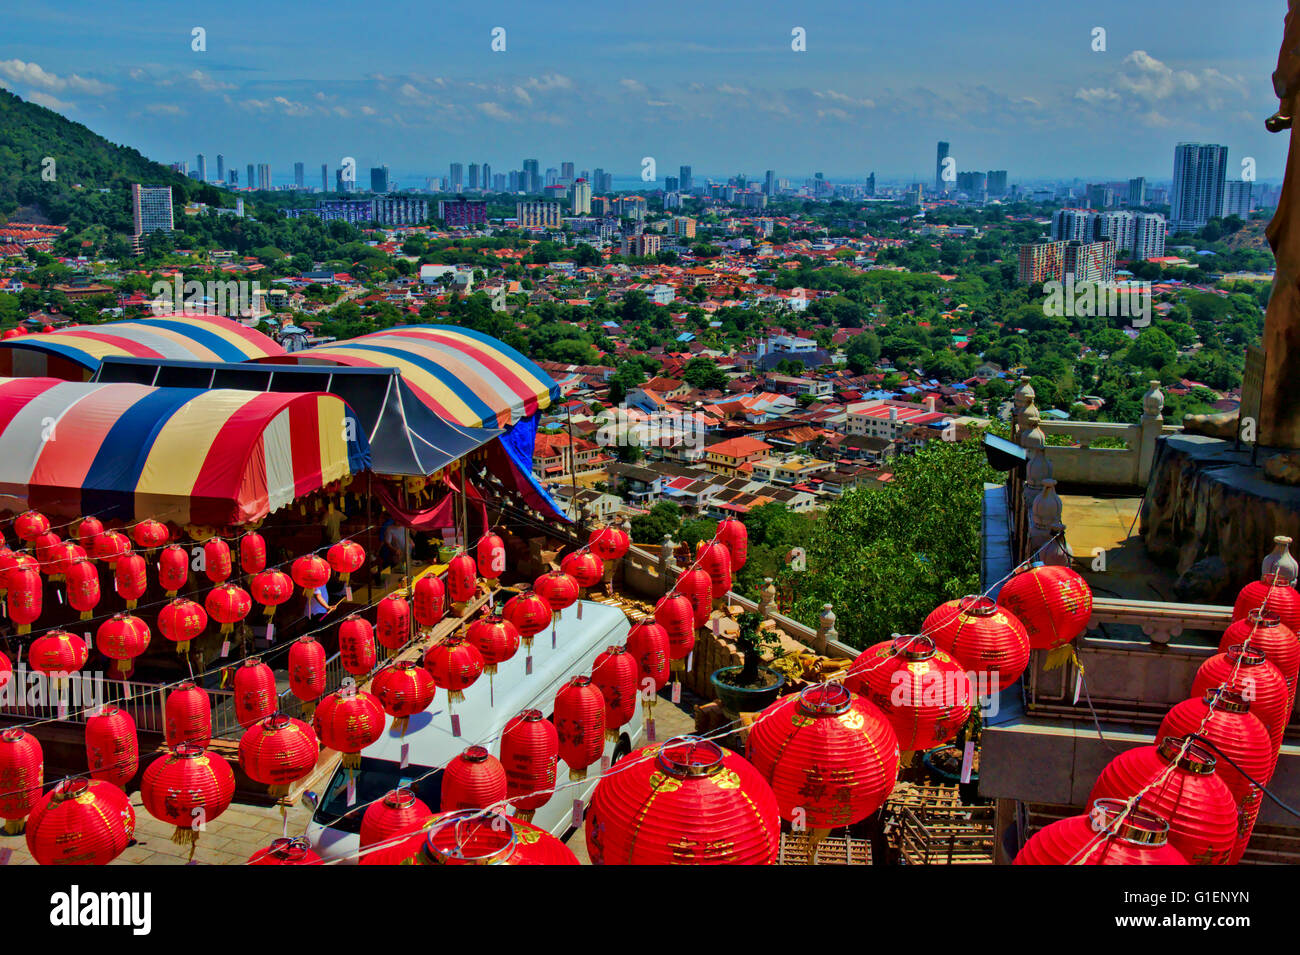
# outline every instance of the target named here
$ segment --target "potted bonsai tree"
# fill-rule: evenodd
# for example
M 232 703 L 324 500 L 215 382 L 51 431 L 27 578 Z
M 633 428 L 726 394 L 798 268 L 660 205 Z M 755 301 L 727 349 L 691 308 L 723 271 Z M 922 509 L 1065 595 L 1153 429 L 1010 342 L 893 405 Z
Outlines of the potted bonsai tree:
M 764 650 L 771 649 L 780 654 L 780 643 L 773 624 L 757 613 L 747 612 L 737 618 L 739 629 L 737 640 L 743 655 L 743 665 L 719 668 L 711 674 L 710 681 L 720 702 L 729 713 L 755 712 L 763 709 L 775 700 L 785 679 L 783 674 L 762 665 Z

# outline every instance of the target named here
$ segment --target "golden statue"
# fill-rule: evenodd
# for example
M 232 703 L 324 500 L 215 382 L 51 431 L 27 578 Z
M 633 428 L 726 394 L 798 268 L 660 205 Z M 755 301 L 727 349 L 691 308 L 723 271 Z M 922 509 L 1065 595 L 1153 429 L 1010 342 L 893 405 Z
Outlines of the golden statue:
M 1275 257 L 1275 277 L 1267 310 L 1263 337 L 1264 365 L 1256 437 L 1259 447 L 1293 451 L 1300 448 L 1300 241 L 1300 147 L 1292 131 L 1280 202 L 1265 232 Z M 1271 79 L 1280 102 L 1278 111 L 1264 123 L 1271 133 L 1291 129 L 1300 87 L 1300 0 L 1289 0 L 1277 67 Z M 1238 433 L 1238 412 L 1219 415 L 1186 415 L 1183 428 L 1190 432 L 1231 439 Z M 1264 462 L 1267 476 L 1290 483 L 1300 483 L 1300 454 L 1275 455 Z

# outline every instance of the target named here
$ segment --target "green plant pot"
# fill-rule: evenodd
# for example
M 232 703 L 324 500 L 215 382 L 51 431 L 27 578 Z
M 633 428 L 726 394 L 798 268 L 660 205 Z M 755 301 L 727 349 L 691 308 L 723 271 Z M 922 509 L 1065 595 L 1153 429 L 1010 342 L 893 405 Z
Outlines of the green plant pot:
M 785 681 L 784 675 L 774 670 L 759 666 L 759 672 L 770 674 L 776 678 L 771 685 L 760 688 L 745 688 L 734 686 L 718 679 L 719 674 L 741 671 L 744 667 L 740 665 L 716 669 L 710 676 L 710 682 L 719 701 L 729 713 L 756 712 L 765 708 L 775 701 Z
M 438 562 L 441 564 L 448 564 L 454 556 L 462 549 L 457 546 L 440 545 L 438 552 Z

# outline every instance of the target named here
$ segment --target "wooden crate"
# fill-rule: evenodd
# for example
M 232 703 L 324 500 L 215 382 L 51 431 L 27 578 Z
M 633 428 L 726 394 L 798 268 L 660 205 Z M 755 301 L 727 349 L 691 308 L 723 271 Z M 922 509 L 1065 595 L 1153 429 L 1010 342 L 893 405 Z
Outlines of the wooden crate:
M 846 835 L 832 835 L 826 837 L 819 845 L 815 865 L 872 865 L 871 844 L 865 840 L 852 838 Z M 782 833 L 777 865 L 807 865 L 807 833 Z
M 957 806 L 904 807 L 898 833 L 899 852 L 904 865 L 922 865 L 993 864 L 995 833 L 993 807 Z

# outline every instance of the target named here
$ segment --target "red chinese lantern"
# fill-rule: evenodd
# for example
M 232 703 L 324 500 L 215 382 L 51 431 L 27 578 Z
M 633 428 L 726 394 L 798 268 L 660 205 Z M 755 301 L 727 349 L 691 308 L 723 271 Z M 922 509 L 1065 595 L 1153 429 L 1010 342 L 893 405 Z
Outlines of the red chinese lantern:
M 1013 861 L 1017 865 L 1188 865 L 1187 859 L 1168 842 L 1170 825 L 1165 819 L 1140 809 L 1126 810 L 1121 800 L 1104 799 L 1094 803 L 1090 814 L 1069 817 L 1048 825 L 1030 838 Z
M 1294 700 L 1300 667 L 1300 643 L 1295 632 L 1281 621 L 1280 617 L 1270 610 L 1250 610 L 1243 619 L 1236 620 L 1226 629 L 1220 641 L 1218 651 L 1223 652 L 1236 645 L 1248 645 L 1250 649 L 1263 653 L 1266 659 L 1273 663 L 1283 675 L 1287 682 L 1290 698 Z
M 59 581 L 65 579 L 68 567 L 78 559 L 83 559 L 87 556 L 85 550 L 79 545 L 70 541 L 57 543 L 47 551 L 48 564 L 44 569 L 51 581 Z
M 605 740 L 614 741 L 618 739 L 620 729 L 630 721 L 635 714 L 638 697 L 639 667 L 636 659 L 625 647 L 610 646 L 596 656 L 592 669 L 591 680 L 601 693 L 604 703 Z
M 697 565 L 682 572 L 679 576 L 673 592 L 686 596 L 692 603 L 695 627 L 702 627 L 706 625 L 712 612 L 712 582 L 707 571 Z
M 561 570 L 575 580 L 580 588 L 589 589 L 600 582 L 604 574 L 604 564 L 600 557 L 589 550 L 584 549 L 566 555 L 561 562 Z
M 1273 663 L 1267 660 L 1262 650 L 1234 645 L 1225 653 L 1219 653 L 1207 659 L 1199 668 L 1191 689 L 1191 697 L 1203 696 L 1206 691 L 1221 686 L 1238 693 L 1251 705 L 1251 710 L 1264 724 L 1269 733 L 1275 752 L 1281 746 L 1284 730 L 1289 721 L 1291 706 L 1290 690 L 1282 673 Z
M 100 601 L 101 595 L 98 569 L 90 559 L 79 559 L 73 561 L 66 570 L 65 577 L 69 604 L 78 611 L 82 620 L 90 620 Z M 11 617 L 12 613 L 13 584 L 11 576 Z
M 452 603 L 463 603 L 472 599 L 477 594 L 476 566 L 474 560 L 468 554 L 460 553 L 451 558 L 446 573 L 446 590 Z
M 293 595 L 293 584 L 289 576 L 277 569 L 265 569 L 254 574 L 250 581 L 249 587 L 250 597 L 263 607 L 263 614 L 269 618 L 273 616 L 277 607 L 287 601 Z
M 57 630 L 47 632 L 34 639 L 29 648 L 27 664 L 34 671 L 53 677 L 76 673 L 84 667 L 89 653 L 88 647 L 82 638 L 66 631 Z
M 459 810 L 484 809 L 505 801 L 507 794 L 507 777 L 501 763 L 489 753 L 485 747 L 476 745 L 468 748 L 452 760 L 445 768 L 442 776 L 440 810 L 444 812 Z
M 124 789 L 137 772 L 139 753 L 136 724 L 130 715 L 116 706 L 106 705 L 95 715 L 88 717 L 85 727 L 85 744 L 88 766 L 92 778 L 112 783 Z
M 233 571 L 233 559 L 229 546 L 223 539 L 213 537 L 203 544 L 204 568 L 204 573 L 213 584 L 222 584 L 229 579 Z
M 40 535 L 30 544 L 39 565 L 39 569 L 48 575 L 52 575 L 57 572 L 54 567 L 56 560 L 53 552 L 63 541 L 58 534 L 51 531 Z
M 506 551 L 504 543 L 501 537 L 494 533 L 489 532 L 479 539 L 476 549 L 476 563 L 478 575 L 485 579 L 494 582 L 498 580 L 506 568 Z
M 673 670 L 685 670 L 685 659 L 693 652 L 696 638 L 696 630 L 692 603 L 688 597 L 681 593 L 670 593 L 657 602 L 654 613 L 655 622 L 663 628 L 668 638 L 668 654 Z
M 146 519 L 133 527 L 130 532 L 132 539 L 137 546 L 147 551 L 151 551 L 164 546 L 169 542 L 171 535 L 166 525 L 156 520 Z
M 237 721 L 246 729 L 255 723 L 266 718 L 276 711 L 278 699 L 274 674 L 270 667 L 255 658 L 245 659 L 235 670 L 233 681 L 233 699 Z
M 7 833 L 14 834 L 22 831 L 24 820 L 40 799 L 44 778 L 42 749 L 37 738 L 17 726 L 0 731 L 0 818 L 5 821 L 4 828 Z
M 40 865 L 106 865 L 123 852 L 131 840 L 135 825 L 135 813 L 125 793 L 112 783 L 91 779 L 75 778 L 62 781 L 44 795 L 30 813 L 26 828 L 26 845 Z
M 593 529 L 590 535 L 588 546 L 602 561 L 612 561 L 620 559 L 625 556 L 630 546 L 630 540 L 626 532 L 614 525 Z
M 189 555 L 184 548 L 175 543 L 164 548 L 160 553 L 158 567 L 159 583 L 168 597 L 173 597 L 188 584 L 189 570 Z
M 43 585 L 39 573 L 31 567 L 20 565 L 10 570 L 6 576 L 7 589 L 6 606 L 9 618 L 17 627 L 17 633 L 21 635 L 29 633 L 31 624 L 40 617 L 42 606 L 42 593 Z
M 382 845 L 409 834 L 421 831 L 433 816 L 433 812 L 410 788 L 399 788 L 389 792 L 381 799 L 369 805 L 362 816 L 360 831 L 360 848 L 363 852 L 373 847 Z M 370 857 L 364 854 L 363 859 Z
M 579 589 L 577 581 L 572 577 L 562 571 L 552 571 L 537 577 L 532 589 L 545 600 L 551 608 L 553 621 L 566 608 L 573 605 L 578 599 Z
M 412 599 L 414 616 L 418 627 L 426 631 L 437 625 L 443 618 L 445 610 L 445 587 L 440 576 L 431 573 L 423 575 L 414 583 Z
M 351 573 L 355 572 L 363 566 L 365 561 L 365 550 L 361 545 L 351 540 L 345 540 L 332 545 L 326 553 L 326 560 L 332 570 L 339 575 L 340 581 L 345 584 L 349 581 Z
M 397 651 L 404 647 L 411 639 L 411 606 L 406 598 L 392 593 L 378 602 L 376 617 L 377 621 L 377 632 L 379 643 L 391 651 Z
M 307 840 L 301 837 L 282 837 L 274 840 L 269 846 L 254 853 L 248 860 L 247 865 L 316 865 L 322 862 L 320 856 L 312 850 Z
M 740 521 L 728 518 L 723 520 L 718 523 L 715 535 L 715 539 L 728 549 L 731 560 L 731 569 L 733 573 L 743 568 L 747 560 L 748 531 L 745 525 Z
M 104 531 L 104 526 L 101 520 L 94 517 L 83 517 L 77 524 L 75 535 L 79 543 L 84 547 L 88 547 L 92 545 L 95 538 Z
M 900 748 L 905 752 L 927 749 L 953 739 L 971 715 L 976 700 L 970 679 L 963 667 L 943 651 L 936 648 L 930 637 L 906 636 L 874 645 L 855 658 L 843 683 L 849 690 L 864 696 L 881 710 L 894 728 Z
M 180 684 L 167 694 L 164 707 L 165 725 L 165 737 L 167 745 L 173 747 L 183 743 L 206 748 L 211 740 L 211 706 L 207 691 L 188 681 Z
M 554 700 L 553 715 L 559 746 L 559 755 L 569 768 L 569 780 L 580 780 L 586 778 L 587 767 L 599 760 L 604 750 L 604 721 L 605 703 L 602 693 L 587 676 L 574 676 L 558 692 Z
M 202 634 L 208 623 L 208 616 L 204 608 L 194 601 L 184 598 L 173 598 L 158 614 L 158 628 L 165 638 L 176 643 L 177 654 L 185 654 L 189 650 L 191 642 Z
M 376 650 L 373 630 L 370 624 L 359 616 L 351 615 L 340 623 L 338 631 L 339 653 L 343 669 L 353 676 L 364 676 L 374 668 L 376 661 Z
M 1281 623 L 1294 632 L 1300 632 L 1300 594 L 1294 586 L 1279 582 L 1274 584 L 1271 577 L 1248 583 L 1240 592 L 1233 609 L 1233 621 L 1246 619 L 1250 611 L 1262 609 L 1278 617 Z
M 33 510 L 29 510 L 14 518 L 14 530 L 19 539 L 29 545 L 42 535 L 50 531 L 51 523 L 45 515 Z
M 1074 569 L 1064 566 L 1039 564 L 1021 570 L 1003 584 L 996 602 L 1007 609 L 1024 625 L 1031 649 L 1051 651 L 1070 643 L 1085 630 L 1092 611 L 1092 592 L 1085 580 Z
M 641 618 L 630 630 L 626 643 L 627 649 L 637 661 L 639 674 L 639 684 L 648 679 L 653 681 L 655 692 L 660 691 L 670 678 L 670 645 L 667 630 L 649 618 Z
M 287 662 L 291 692 L 296 698 L 304 703 L 304 714 L 310 717 L 311 711 L 308 707 L 323 694 L 326 683 L 326 667 L 327 657 L 323 646 L 310 635 L 304 635 L 295 640 L 289 649 Z
M 267 548 L 265 540 L 262 535 L 256 532 L 248 532 L 239 539 L 240 565 L 242 572 L 247 575 L 256 575 L 266 569 L 267 557 Z
M 531 650 L 535 635 L 545 628 L 552 618 L 552 612 L 550 604 L 536 592 L 530 590 L 519 594 L 506 601 L 502 610 L 502 616 L 513 624 L 520 635 L 526 649 Z
M 1230 860 L 1231 865 L 1239 861 L 1249 841 L 1262 800 L 1260 786 L 1268 785 L 1275 767 L 1276 757 L 1267 729 L 1240 694 L 1227 690 L 1210 690 L 1202 697 L 1185 700 L 1175 705 L 1166 715 L 1157 733 L 1157 746 L 1169 736 L 1180 737 L 1195 734 L 1214 744 L 1218 752 L 1229 757 L 1219 764 L 1217 771 L 1238 802 L 1238 835 Z M 1259 784 L 1252 783 L 1246 776 L 1253 778 Z
M 191 845 L 191 858 L 203 826 L 220 816 L 229 806 L 233 798 L 235 783 L 233 770 L 225 758 L 200 746 L 182 743 L 151 763 L 144 773 L 141 786 L 142 803 L 149 814 L 161 822 L 175 826 L 171 842 Z
M 1030 650 L 1029 640 L 1024 625 L 1009 611 L 998 606 L 991 598 L 977 595 L 946 602 L 931 612 L 922 625 L 922 632 L 932 637 L 937 647 L 945 651 L 979 678 L 982 685 L 987 677 L 987 687 L 980 685 L 981 695 L 990 695 L 1015 683 L 1028 666 Z
M 703 569 L 709 577 L 711 599 L 715 601 L 723 600 L 732 587 L 732 573 L 730 553 L 726 546 L 718 541 L 701 541 L 697 548 L 697 566 Z
M 439 814 L 428 827 L 427 833 L 412 837 L 408 842 L 409 860 L 418 865 L 578 865 L 577 857 L 559 839 L 531 823 L 490 812 L 469 810 Z
M 130 539 L 119 531 L 104 531 L 95 538 L 92 544 L 91 553 L 94 558 L 105 562 L 110 568 L 114 567 L 118 559 L 133 551 Z
M 330 572 L 329 564 L 322 558 L 314 554 L 309 554 L 296 559 L 291 566 L 291 575 L 295 583 L 303 589 L 304 595 L 310 598 L 312 593 L 320 587 L 328 583 Z
M 210 590 L 205 597 L 205 609 L 211 618 L 221 624 L 220 633 L 225 634 L 232 632 L 235 624 L 245 619 L 251 609 L 251 598 L 247 591 L 237 585 L 227 583 Z
M 343 754 L 343 765 L 351 770 L 360 766 L 360 752 L 378 740 L 385 730 L 385 714 L 377 699 L 371 693 L 346 687 L 327 696 L 319 703 L 313 717 L 313 725 L 322 745 Z
M 6 655 L 0 651 L 0 688 L 3 688 L 9 682 L 12 677 L 12 664 Z
M 691 737 L 679 737 L 662 745 L 640 748 L 627 759 L 627 767 L 603 776 L 595 788 L 586 817 L 585 836 L 592 863 L 620 865 L 704 864 L 773 865 L 779 849 L 780 825 L 778 803 L 769 785 L 749 762 L 712 742 Z
M 484 672 L 491 676 L 495 674 L 500 664 L 512 658 L 518 650 L 521 638 L 517 629 L 510 621 L 499 615 L 487 615 L 474 620 L 467 629 L 466 638 L 478 650 L 484 661 Z
M 1210 750 L 1193 741 L 1168 736 L 1157 746 L 1143 746 L 1123 752 L 1105 767 L 1095 783 L 1086 805 L 1090 807 L 1097 799 L 1115 799 L 1126 801 L 1142 792 L 1138 807 L 1169 821 L 1168 842 L 1193 865 L 1226 865 L 1237 837 L 1238 808 L 1235 799 L 1222 779 L 1216 772 L 1216 760 Z
M 290 785 L 310 773 L 316 765 L 320 746 L 314 729 L 305 722 L 277 713 L 263 718 L 249 725 L 239 741 L 239 763 L 244 772 L 255 782 L 269 787 L 271 796 L 282 796 L 287 793 Z
M 460 636 L 451 635 L 430 648 L 424 656 L 423 664 L 432 676 L 436 686 L 447 691 L 449 702 L 461 702 L 464 698 L 464 690 L 475 682 L 482 673 L 485 665 L 484 659 L 476 647 Z
M 558 756 L 558 737 L 554 724 L 537 709 L 529 709 L 512 718 L 505 727 L 500 744 L 500 760 L 507 777 L 507 796 L 516 808 L 516 818 L 531 820 L 535 810 L 546 804 L 553 793 L 556 780 Z
M 146 592 L 147 586 L 146 562 L 144 557 L 135 553 L 124 555 L 117 561 L 114 570 L 115 585 L 118 595 L 126 602 L 127 609 L 134 609 L 139 599 Z
M 838 683 L 810 686 L 797 695 L 790 694 L 769 706 L 755 721 L 748 735 L 746 756 L 773 789 L 782 819 L 802 821 L 815 832 L 855 823 L 879 810 L 894 788 L 900 757 L 897 737 L 889 721 L 877 707 Z
M 407 660 L 388 665 L 376 675 L 370 688 L 386 713 L 393 717 L 393 729 L 401 734 L 405 733 L 411 716 L 426 710 L 435 698 L 435 684 L 432 675 L 418 663 Z
M 115 661 L 111 672 L 124 680 L 128 679 L 134 671 L 133 661 L 147 650 L 151 637 L 150 627 L 141 619 L 126 613 L 118 613 L 101 624 L 96 632 L 95 644 L 100 653 Z

